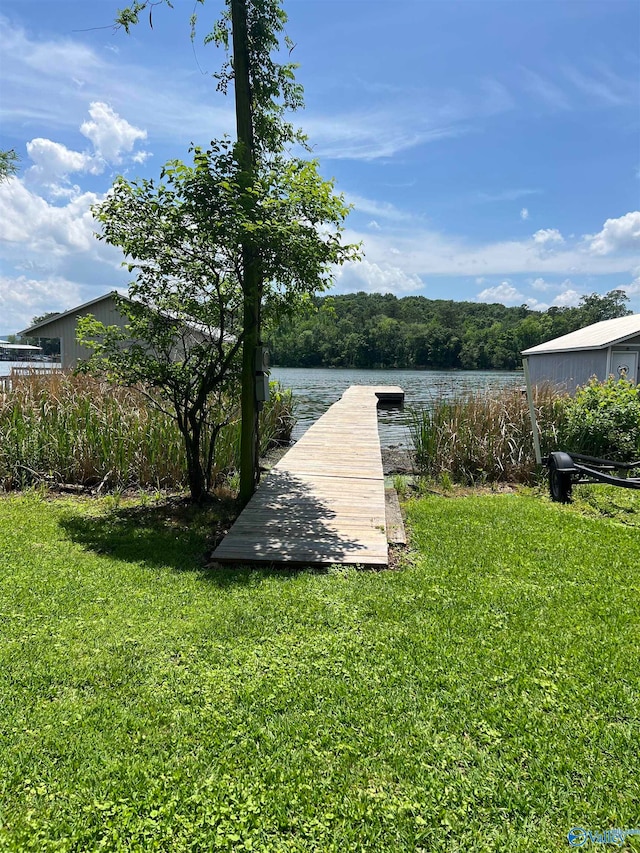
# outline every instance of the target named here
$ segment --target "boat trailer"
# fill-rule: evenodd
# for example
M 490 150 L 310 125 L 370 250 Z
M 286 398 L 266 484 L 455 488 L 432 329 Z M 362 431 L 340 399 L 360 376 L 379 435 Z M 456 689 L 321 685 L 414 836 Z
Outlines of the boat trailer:
M 640 460 L 629 462 L 620 462 L 572 452 L 556 451 L 550 453 L 543 462 L 548 466 L 550 495 L 553 501 L 567 503 L 571 500 L 572 489 L 574 485 L 590 483 L 601 483 L 629 489 L 640 489 Z M 539 466 L 543 464 L 540 442 L 540 434 L 537 422 L 528 362 L 528 358 L 523 358 L 523 366 L 536 462 Z
M 602 483 L 624 488 L 640 489 L 640 476 L 628 476 L 635 468 L 640 475 L 640 460 L 625 463 L 590 456 L 582 454 L 557 451 L 549 454 L 546 461 L 549 472 L 549 487 L 552 500 L 557 502 L 568 503 L 571 499 L 573 485 L 591 483 Z

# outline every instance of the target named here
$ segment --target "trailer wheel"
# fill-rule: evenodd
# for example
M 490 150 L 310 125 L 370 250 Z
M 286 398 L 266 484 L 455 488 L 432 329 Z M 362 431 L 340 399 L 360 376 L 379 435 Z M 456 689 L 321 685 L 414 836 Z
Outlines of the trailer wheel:
M 558 469 L 552 455 L 549 461 L 549 486 L 551 499 L 555 502 L 568 503 L 571 501 L 572 489 L 572 483 L 571 474 Z

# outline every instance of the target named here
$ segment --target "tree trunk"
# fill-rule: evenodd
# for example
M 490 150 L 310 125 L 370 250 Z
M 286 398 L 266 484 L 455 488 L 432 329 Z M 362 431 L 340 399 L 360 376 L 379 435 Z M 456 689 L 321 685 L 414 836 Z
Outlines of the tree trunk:
M 185 446 L 189 487 L 191 500 L 196 503 L 202 503 L 208 494 L 205 473 L 202 465 L 200 449 L 201 430 L 200 425 L 192 425 L 190 431 L 187 427 L 183 432 Z
M 243 351 L 241 407 L 240 501 L 244 506 L 253 495 L 258 479 L 258 409 L 256 401 L 255 381 L 256 377 L 255 356 L 260 337 L 261 281 L 259 260 L 247 234 L 242 244 L 244 309 L 243 330 Z M 237 144 L 236 149 L 240 174 L 239 181 L 243 194 L 242 203 L 250 219 L 254 205 L 251 194 L 246 191 L 252 184 L 255 167 L 255 154 L 250 82 L 246 0 L 231 0 L 234 80 L 237 130 Z

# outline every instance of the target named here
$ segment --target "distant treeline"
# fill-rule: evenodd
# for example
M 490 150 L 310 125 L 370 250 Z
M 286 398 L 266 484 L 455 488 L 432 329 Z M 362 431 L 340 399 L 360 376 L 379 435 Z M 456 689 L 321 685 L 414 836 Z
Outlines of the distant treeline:
M 552 307 L 544 312 L 531 310 L 527 306 L 507 307 L 503 305 L 428 299 L 420 296 L 410 296 L 399 299 L 393 295 L 359 293 L 315 298 L 313 312 L 284 321 L 269 333 L 268 344 L 273 365 L 321 367 L 469 369 L 512 369 L 520 366 L 522 350 L 599 321 L 629 314 L 626 294 L 620 290 L 613 290 L 603 296 L 593 294 L 583 297 L 577 307 Z

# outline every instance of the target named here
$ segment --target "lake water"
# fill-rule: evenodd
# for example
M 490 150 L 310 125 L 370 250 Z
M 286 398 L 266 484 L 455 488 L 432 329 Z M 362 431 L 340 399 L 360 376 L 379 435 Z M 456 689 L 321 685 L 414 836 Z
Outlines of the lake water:
M 351 385 L 399 385 L 405 392 L 405 409 L 379 409 L 378 420 L 381 446 L 409 446 L 408 425 L 410 408 L 430 407 L 437 399 L 463 396 L 475 392 L 492 392 L 508 387 L 525 385 L 522 372 L 483 371 L 445 371 L 381 370 L 304 368 L 271 368 L 271 378 L 293 391 L 297 421 L 292 438 L 297 440 L 315 420 L 340 398 L 343 392 Z
M 352 385 L 399 385 L 405 392 L 405 409 L 381 409 L 378 416 L 380 439 L 383 447 L 409 446 L 408 425 L 410 408 L 430 407 L 436 399 L 467 395 L 472 392 L 492 392 L 507 387 L 520 386 L 525 383 L 522 372 L 480 371 L 438 371 L 301 368 L 275 368 L 271 368 L 271 379 L 276 380 L 293 391 L 297 421 L 293 434 L 294 441 L 300 438 L 309 426 L 340 398 L 345 390 Z M 9 374 L 12 366 L 59 367 L 54 364 L 0 361 L 0 376 Z

